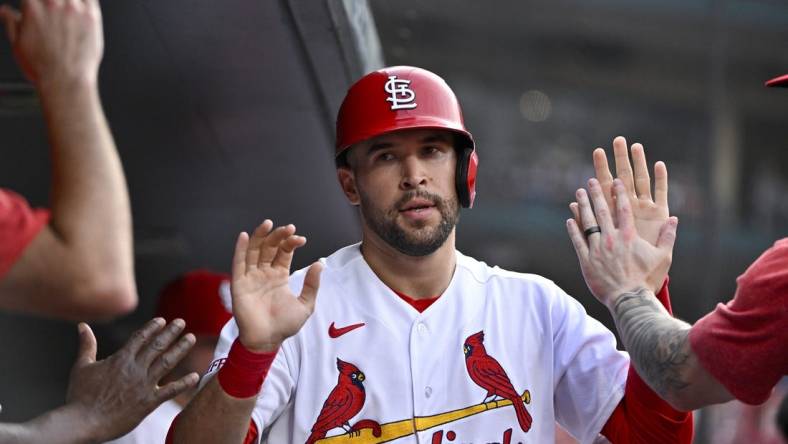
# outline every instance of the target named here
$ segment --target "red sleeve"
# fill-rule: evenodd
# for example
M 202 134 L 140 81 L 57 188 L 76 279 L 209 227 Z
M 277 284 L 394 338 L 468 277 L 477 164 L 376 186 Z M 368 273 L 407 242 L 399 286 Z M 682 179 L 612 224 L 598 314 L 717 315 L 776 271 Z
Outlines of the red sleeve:
M 30 242 L 48 221 L 49 217 L 49 212 L 45 210 L 31 209 L 26 200 L 18 194 L 4 189 L 0 189 L 0 279 L 4 276 L 16 261 Z
M 254 421 L 250 419 L 250 423 L 249 428 L 242 444 L 250 444 L 255 443 L 258 435 L 258 430 L 256 425 Z M 171 424 L 169 429 L 165 440 L 165 444 L 174 444 L 174 427 L 178 419 L 178 416 L 176 416 Z
M 749 404 L 759 404 L 766 401 L 774 387 L 782 376 L 788 374 L 788 354 L 786 350 L 788 342 L 788 238 L 776 242 L 773 247 L 762 254 L 737 280 L 737 290 L 733 299 L 726 304 L 718 304 L 715 310 L 698 321 L 690 331 L 690 343 L 702 366 L 738 399 Z
M 641 443 L 645 444 L 658 443 L 691 443 L 693 435 L 693 419 L 692 412 L 681 412 L 674 409 L 649 388 L 636 372 L 634 368 L 630 365 L 624 397 L 611 415 L 601 432 L 612 444 L 627 443 Z
M 673 408 L 650 389 L 637 373 L 630 365 L 624 396 L 622 400 L 611 415 L 601 432 L 612 444 L 627 443 L 691 443 L 693 434 L 693 417 L 691 412 L 681 412 Z M 657 297 L 672 315 L 668 289 L 668 280 L 666 280 Z

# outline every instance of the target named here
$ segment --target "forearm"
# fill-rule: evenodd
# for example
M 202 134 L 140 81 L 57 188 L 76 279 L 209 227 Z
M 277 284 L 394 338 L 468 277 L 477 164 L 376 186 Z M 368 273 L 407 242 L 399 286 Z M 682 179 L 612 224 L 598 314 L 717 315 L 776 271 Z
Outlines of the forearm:
M 227 443 L 237 444 L 243 442 L 249 428 L 249 422 L 257 397 L 255 396 L 243 399 L 232 397 L 223 390 L 216 377 L 213 377 L 180 414 L 175 425 L 174 443 Z
M 40 86 L 41 101 L 52 147 L 52 211 L 51 228 L 83 270 L 81 286 L 90 289 L 85 294 L 101 294 L 108 299 L 107 304 L 122 305 L 120 311 L 133 309 L 137 298 L 134 283 L 131 214 L 126 184 L 120 161 L 101 106 L 98 89 L 94 80 L 82 79 L 68 82 L 44 84 Z M 94 305 L 103 301 L 92 301 Z
M 6 423 L 0 425 L 0 444 L 20 444 L 41 443 L 64 444 L 87 444 L 100 442 L 92 434 L 92 428 L 85 423 L 85 418 L 74 407 L 66 405 L 45 413 L 25 423 L 15 424 Z
M 664 399 L 680 410 L 687 410 L 687 402 L 695 390 L 698 362 L 690 347 L 688 339 L 689 325 L 672 317 L 657 300 L 654 293 L 644 287 L 619 295 L 609 308 L 613 316 L 620 336 L 638 373 L 652 389 Z

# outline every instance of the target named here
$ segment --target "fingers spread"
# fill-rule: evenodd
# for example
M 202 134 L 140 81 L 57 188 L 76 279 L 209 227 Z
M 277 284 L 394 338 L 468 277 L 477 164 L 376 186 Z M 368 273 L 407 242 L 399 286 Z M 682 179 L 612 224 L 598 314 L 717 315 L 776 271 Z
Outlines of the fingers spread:
M 193 372 L 175 381 L 169 383 L 159 388 L 156 392 L 155 398 L 158 404 L 173 398 L 178 395 L 194 387 L 199 381 L 199 375 Z
M 185 326 L 185 322 L 181 319 L 176 319 L 171 322 L 154 337 L 139 353 L 138 358 L 141 363 L 147 367 L 158 357 L 168 349 L 181 333 Z
M 149 375 L 156 381 L 160 380 L 164 376 L 175 368 L 180 361 L 187 355 L 196 342 L 196 338 L 193 334 L 189 333 L 182 337 L 167 351 L 159 356 L 154 362 L 149 371 Z
M 97 351 L 97 344 L 95 336 L 87 323 L 79 323 L 78 327 L 79 337 L 79 347 L 77 360 L 75 365 L 79 367 L 95 362 Z
M 655 164 L 654 170 L 655 180 L 655 203 L 661 207 L 668 209 L 668 175 L 666 166 L 664 162 L 660 161 Z
M 271 264 L 279 250 L 282 241 L 295 233 L 295 226 L 291 224 L 278 227 L 267 235 L 260 247 L 260 256 L 258 262 L 258 266 L 262 266 L 265 264 Z
M 643 146 L 638 143 L 632 145 L 632 159 L 634 167 L 634 177 L 635 187 L 638 198 L 651 200 L 651 185 L 646 158 Z
M 624 185 L 631 195 L 635 196 L 635 190 L 632 170 L 629 159 L 628 149 L 626 140 L 623 136 L 619 136 L 614 139 L 613 145 L 616 168 L 616 176 L 623 181 Z
M 157 317 L 148 322 L 144 327 L 134 332 L 131 337 L 127 342 L 124 347 L 132 356 L 136 356 L 137 354 L 155 335 L 159 331 L 164 327 L 165 321 L 163 318 Z

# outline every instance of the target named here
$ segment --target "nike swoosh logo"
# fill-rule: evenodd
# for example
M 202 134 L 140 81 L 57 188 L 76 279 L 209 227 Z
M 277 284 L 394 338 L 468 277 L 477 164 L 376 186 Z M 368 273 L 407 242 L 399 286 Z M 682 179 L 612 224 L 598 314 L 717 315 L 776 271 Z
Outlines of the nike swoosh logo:
M 365 326 L 365 323 L 360 323 L 354 324 L 339 328 L 336 328 L 333 321 L 329 327 L 328 333 L 331 338 L 337 338 L 355 329 Z

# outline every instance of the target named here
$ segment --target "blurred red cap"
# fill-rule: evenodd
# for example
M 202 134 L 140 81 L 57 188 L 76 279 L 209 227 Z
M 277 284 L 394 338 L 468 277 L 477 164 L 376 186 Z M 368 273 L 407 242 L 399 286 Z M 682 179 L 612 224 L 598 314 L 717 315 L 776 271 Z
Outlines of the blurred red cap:
M 203 270 L 196 270 L 185 274 L 168 284 L 160 294 L 156 315 L 170 321 L 176 318 L 182 318 L 186 323 L 186 331 L 198 335 L 205 335 L 218 336 L 226 322 L 231 318 L 230 275 Z
M 780 76 L 767 81 L 765 84 L 768 87 L 788 87 L 788 74 L 787 74 Z

